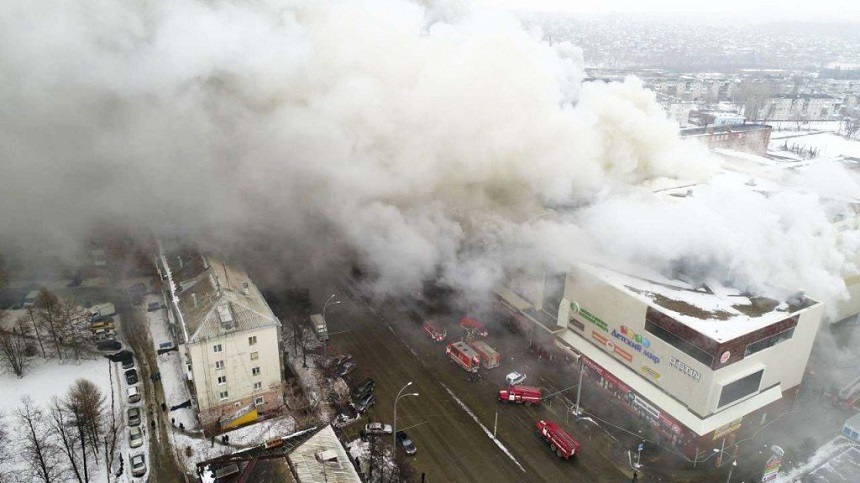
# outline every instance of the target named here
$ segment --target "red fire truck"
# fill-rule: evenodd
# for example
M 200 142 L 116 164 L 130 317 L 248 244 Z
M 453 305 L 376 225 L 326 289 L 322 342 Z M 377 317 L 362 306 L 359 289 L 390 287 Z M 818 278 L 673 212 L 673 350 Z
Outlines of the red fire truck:
M 488 369 L 498 367 L 500 363 L 500 354 L 497 352 L 484 341 L 471 341 L 469 344 L 478 354 L 485 368 Z
M 468 372 L 477 372 L 480 364 L 480 359 L 478 354 L 470 347 L 466 343 L 461 341 L 457 341 L 448 345 L 446 348 L 446 353 L 450 359 L 459 365 Z
M 541 420 L 536 423 L 537 431 L 543 439 L 549 443 L 552 451 L 562 458 L 568 459 L 580 453 L 579 443 L 572 438 L 560 425 L 550 420 Z
M 526 386 L 511 386 L 506 389 L 499 390 L 499 401 L 505 403 L 511 402 L 524 404 L 527 406 L 540 403 L 542 396 L 541 390 L 538 388 Z
M 436 342 L 443 342 L 447 336 L 447 332 L 437 326 L 435 322 L 431 321 L 427 321 L 423 326 L 424 333 L 432 340 Z
M 486 337 L 488 333 L 485 327 L 477 321 L 473 319 L 466 317 L 462 317 L 459 322 L 459 326 L 463 329 L 468 331 L 472 331 L 476 336 L 482 337 Z

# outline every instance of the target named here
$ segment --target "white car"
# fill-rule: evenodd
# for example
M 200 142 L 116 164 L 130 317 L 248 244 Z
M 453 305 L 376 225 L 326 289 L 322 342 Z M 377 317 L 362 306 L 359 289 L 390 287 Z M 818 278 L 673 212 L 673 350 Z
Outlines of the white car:
M 143 445 L 143 435 L 141 429 L 138 427 L 130 427 L 129 430 L 129 446 L 132 448 L 137 448 Z
M 365 425 L 365 432 L 368 434 L 391 434 L 393 430 L 391 425 L 376 422 Z
M 131 472 L 133 476 L 138 477 L 142 477 L 146 472 L 145 458 L 143 454 L 137 454 L 130 457 Z
M 512 386 L 520 384 L 525 381 L 526 375 L 515 371 L 510 373 L 506 377 L 506 381 L 508 386 Z
M 139 391 L 138 386 L 131 386 L 127 388 L 128 403 L 135 403 L 141 401 L 141 396 Z

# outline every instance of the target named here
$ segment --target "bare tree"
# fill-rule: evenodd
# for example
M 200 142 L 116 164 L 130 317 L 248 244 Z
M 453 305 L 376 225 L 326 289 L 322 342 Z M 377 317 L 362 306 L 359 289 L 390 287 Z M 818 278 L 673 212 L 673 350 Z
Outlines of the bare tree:
M 56 456 L 57 448 L 50 436 L 50 429 L 47 425 L 42 410 L 35 406 L 31 398 L 25 396 L 22 400 L 21 405 L 16 411 L 16 415 L 22 426 L 22 443 L 20 447 L 20 456 L 29 469 L 31 480 L 49 483 L 60 480 L 62 476 L 62 469 Z
M 95 384 L 86 379 L 77 379 L 69 389 L 65 402 L 65 406 L 68 411 L 75 415 L 75 421 L 80 427 L 85 438 L 85 445 L 92 449 L 93 453 L 98 455 L 102 440 L 106 401 L 105 396 Z
M 27 340 L 22 334 L 17 326 L 13 326 L 12 330 L 8 331 L 0 329 L 0 361 L 5 367 L 19 378 L 23 376 L 24 371 L 28 367 L 30 358 L 28 353 Z M 3 317 L 0 313 L 0 322 Z
M 74 475 L 78 482 L 84 483 L 85 479 L 82 475 L 82 468 L 86 474 L 85 461 L 86 446 L 81 447 L 69 430 L 76 425 L 76 422 L 71 420 L 67 417 L 67 412 L 60 400 L 55 395 L 51 401 L 49 408 L 52 430 L 59 440 L 60 444 L 60 448 L 67 461 L 68 467 Z M 84 456 L 84 460 L 79 453 L 79 447 L 81 452 Z
M 19 319 L 19 326 L 25 329 L 28 334 L 31 333 L 37 340 L 41 351 L 42 357 L 46 357 L 46 354 L 40 329 L 41 320 L 38 316 L 37 310 L 33 305 L 26 307 L 26 314 Z
M 4 413 L 0 411 L 0 483 L 11 483 L 21 481 L 24 479 L 13 469 L 1 462 L 12 461 L 13 455 L 12 453 L 13 443 L 11 434 L 14 432 L 9 429 L 10 421 L 7 421 Z
M 63 299 L 59 302 L 58 313 L 59 311 L 60 330 L 65 344 L 72 349 L 75 359 L 79 361 L 82 352 L 87 341 L 89 326 L 85 310 L 78 305 L 74 300 L 68 299 Z
M 61 344 L 63 340 L 61 316 L 60 303 L 59 299 L 52 293 L 45 288 L 42 288 L 39 293 L 36 299 L 36 304 L 38 316 L 40 321 L 47 331 L 49 336 L 53 343 L 57 352 L 57 356 L 62 360 L 62 355 Z

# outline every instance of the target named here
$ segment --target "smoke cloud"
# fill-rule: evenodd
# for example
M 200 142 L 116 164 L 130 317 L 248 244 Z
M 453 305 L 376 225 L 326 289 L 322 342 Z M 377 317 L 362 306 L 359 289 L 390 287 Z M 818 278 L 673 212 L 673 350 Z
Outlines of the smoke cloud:
M 717 278 L 759 290 L 820 286 L 827 296 L 838 296 L 847 253 L 828 223 L 820 200 L 810 195 L 765 196 L 732 192 L 717 185 L 683 206 L 649 196 L 646 187 L 666 177 L 700 182 L 714 175 L 718 164 L 699 147 L 679 142 L 676 128 L 636 78 L 613 84 L 583 83 L 581 51 L 568 44 L 551 45 L 526 30 L 508 13 L 482 11 L 468 3 L 373 0 L 321 2 L 300 0 L 128 2 L 93 0 L 7 3 L 0 14 L 0 152 L 2 156 L 0 224 L 3 243 L 55 251 L 75 246 L 95 222 L 104 220 L 188 237 L 207 248 L 230 252 L 248 263 L 295 273 L 313 273 L 335 260 L 356 258 L 376 273 L 378 291 L 414 291 L 428 278 L 440 278 L 457 287 L 487 290 L 510 268 L 544 265 L 562 269 L 567 262 L 595 257 L 638 261 L 666 269 L 682 258 Z

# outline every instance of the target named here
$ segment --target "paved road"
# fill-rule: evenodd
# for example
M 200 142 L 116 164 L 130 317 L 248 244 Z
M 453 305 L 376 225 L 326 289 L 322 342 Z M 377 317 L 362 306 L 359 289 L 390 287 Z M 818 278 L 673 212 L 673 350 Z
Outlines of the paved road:
M 573 460 L 562 460 L 533 432 L 534 424 L 538 419 L 551 418 L 564 422 L 564 412 L 556 408 L 499 405 L 496 401 L 497 392 L 502 383 L 505 368 L 498 368 L 483 382 L 468 382 L 463 371 L 449 362 L 444 355 L 444 345 L 431 342 L 420 334 L 418 322 L 410 320 L 405 312 L 389 304 L 377 311 L 360 302 L 349 298 L 345 292 L 337 292 L 343 304 L 327 311 L 331 344 L 336 350 L 353 354 L 358 366 L 354 380 L 368 376 L 376 378 L 378 403 L 371 412 L 372 418 L 388 423 L 392 420 L 393 398 L 402 385 L 411 380 L 415 391 L 422 396 L 401 399 L 398 405 L 398 428 L 421 424 L 408 431 L 419 449 L 414 465 L 418 473 L 427 472 L 428 481 L 616 481 L 625 481 L 627 477 L 610 458 L 611 449 L 600 447 L 601 438 L 596 438 L 593 445 L 580 434 L 584 454 Z M 462 402 L 488 430 L 492 431 L 496 410 L 499 416 L 498 439 L 512 455 L 506 455 L 454 398 Z M 572 422 L 567 428 L 575 433 Z

